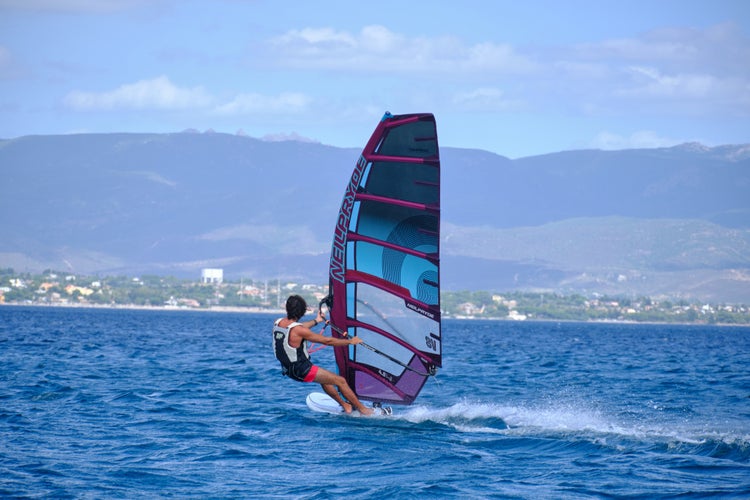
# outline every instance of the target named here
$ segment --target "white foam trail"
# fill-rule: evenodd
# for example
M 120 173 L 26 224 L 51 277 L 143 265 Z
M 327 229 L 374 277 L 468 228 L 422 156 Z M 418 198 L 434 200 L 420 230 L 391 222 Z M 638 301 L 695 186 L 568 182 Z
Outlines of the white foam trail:
M 690 444 L 701 444 L 709 440 L 721 441 L 729 445 L 750 446 L 750 434 L 735 430 L 722 431 L 717 429 L 709 430 L 710 424 L 683 422 L 678 425 L 665 422 L 620 422 L 614 417 L 596 408 L 588 407 L 584 404 L 577 404 L 560 402 L 529 406 L 523 405 L 511 406 L 463 401 L 444 408 L 437 408 L 426 406 L 412 406 L 404 412 L 396 412 L 396 418 L 414 423 L 433 422 L 452 427 L 460 432 L 486 433 L 519 435 L 545 433 L 574 433 L 595 434 L 589 438 L 599 439 L 610 435 L 639 440 L 674 441 Z M 503 422 L 489 422 L 497 418 Z

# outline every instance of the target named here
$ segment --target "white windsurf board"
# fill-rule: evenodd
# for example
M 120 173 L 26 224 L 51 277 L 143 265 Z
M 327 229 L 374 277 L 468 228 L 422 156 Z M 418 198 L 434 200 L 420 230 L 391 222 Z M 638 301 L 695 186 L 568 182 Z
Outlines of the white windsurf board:
M 344 413 L 343 408 L 338 403 L 325 393 L 313 392 L 308 395 L 306 401 L 308 407 L 313 411 L 334 414 L 340 414 Z
M 307 406 L 313 411 L 332 414 L 345 414 L 342 407 L 333 399 L 325 393 L 313 392 L 308 395 L 306 399 Z M 390 407 L 378 407 L 374 409 L 374 415 L 387 416 L 392 414 L 392 411 Z M 360 411 L 354 410 L 349 416 L 361 416 Z

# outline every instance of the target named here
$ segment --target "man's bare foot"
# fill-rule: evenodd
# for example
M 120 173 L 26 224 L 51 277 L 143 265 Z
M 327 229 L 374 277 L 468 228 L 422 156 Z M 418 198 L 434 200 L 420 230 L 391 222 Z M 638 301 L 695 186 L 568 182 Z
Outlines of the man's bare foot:
M 346 402 L 343 402 L 342 405 L 343 409 L 345 413 L 350 414 L 353 410 L 353 409 L 352 405 Z
M 371 408 L 367 408 L 369 407 L 362 406 L 359 410 L 360 414 L 365 415 L 365 416 L 373 414 L 374 410 Z

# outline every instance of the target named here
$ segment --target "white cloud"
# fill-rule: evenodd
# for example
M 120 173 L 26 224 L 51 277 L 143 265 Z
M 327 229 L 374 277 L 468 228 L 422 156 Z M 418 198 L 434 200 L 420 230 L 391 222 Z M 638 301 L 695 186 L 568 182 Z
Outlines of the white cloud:
M 111 91 L 97 92 L 73 91 L 66 95 L 63 102 L 68 107 L 78 111 L 157 110 L 167 111 L 174 110 L 184 110 L 201 111 L 208 114 L 223 115 L 270 114 L 295 114 L 307 111 L 312 101 L 308 95 L 296 92 L 283 92 L 277 95 L 266 95 L 258 93 L 246 93 L 237 95 L 229 101 L 220 102 L 200 86 L 189 88 L 176 85 L 165 76 L 122 85 Z
M 651 68 L 675 80 L 661 83 L 662 92 L 671 86 L 676 91 L 697 95 L 705 87 L 727 78 L 741 78 L 746 83 L 750 77 L 750 44 L 734 22 L 702 29 L 674 28 L 655 30 L 633 38 L 609 39 L 593 43 L 564 46 L 543 46 L 515 47 L 507 43 L 488 41 L 470 44 L 455 36 L 415 37 L 395 32 L 378 25 L 365 26 L 358 32 L 340 31 L 330 28 L 307 28 L 290 31 L 269 41 L 274 64 L 299 69 L 330 69 L 350 71 L 450 74 L 453 79 L 495 78 L 511 74 L 531 77 L 538 76 L 540 82 L 555 78 L 567 78 L 557 83 L 577 87 L 582 79 L 593 85 L 602 85 L 612 91 L 620 89 L 623 72 L 632 74 L 631 68 Z
M 520 101 L 507 99 L 503 90 L 497 88 L 483 87 L 471 91 L 458 93 L 453 99 L 453 103 L 461 108 L 469 110 L 494 111 L 500 111 L 519 108 L 522 104 Z
M 605 64 L 599 61 L 592 61 L 570 60 L 558 60 L 550 65 L 557 76 L 567 79 L 579 80 L 598 81 L 612 76 L 612 69 Z
M 638 38 L 607 40 L 595 45 L 588 46 L 591 51 L 590 56 L 606 60 L 621 62 L 626 65 L 656 65 L 665 72 L 678 73 L 698 73 L 727 74 L 731 72 L 750 74 L 750 67 L 746 64 L 750 57 L 750 42 L 735 23 L 728 22 L 703 29 L 691 28 L 661 28 L 644 34 Z
M 117 12 L 123 10 L 135 8 L 148 4 L 151 0 L 0 0 L 0 8 L 7 8 L 23 10 L 61 12 L 84 13 L 100 13 Z
M 354 37 L 344 32 L 338 32 L 329 28 L 306 28 L 299 30 L 292 30 L 274 40 L 274 44 L 281 46 L 290 45 L 307 45 L 309 49 L 327 47 L 331 49 L 338 47 L 352 47 L 356 46 L 356 41 Z
M 361 32 L 360 39 L 360 44 L 363 49 L 369 52 L 377 54 L 387 54 L 399 48 L 403 44 L 408 42 L 404 36 L 394 33 L 382 26 L 376 25 L 364 27 Z
M 228 115 L 264 113 L 298 113 L 306 110 L 311 103 L 311 99 L 307 96 L 301 93 L 288 92 L 273 96 L 269 96 L 255 93 L 241 94 L 237 96 L 231 101 L 216 107 L 215 111 L 220 114 Z
M 596 43 L 575 46 L 565 55 L 566 63 L 556 62 L 557 67 L 565 70 L 566 76 L 576 79 L 594 99 L 609 103 L 606 107 L 611 110 L 618 108 L 625 113 L 635 109 L 652 110 L 658 106 L 659 112 L 679 115 L 687 113 L 709 115 L 750 114 L 750 40 L 739 29 L 735 23 L 725 23 L 703 29 L 689 28 L 661 28 L 634 38 L 606 40 Z
M 750 42 L 734 22 L 704 28 L 663 28 L 629 38 L 608 39 L 586 44 L 551 46 L 530 45 L 520 47 L 498 41 L 471 43 L 455 36 L 410 36 L 378 25 L 366 26 L 359 31 L 313 28 L 292 30 L 270 41 L 271 64 L 299 71 L 328 70 L 400 77 L 416 75 L 435 83 L 424 87 L 411 86 L 398 92 L 419 103 L 447 102 L 467 110 L 502 111 L 523 107 L 616 117 L 646 112 L 678 116 L 743 116 L 750 113 Z M 476 90 L 458 92 L 456 88 L 466 89 L 466 83 Z M 454 95 L 446 101 L 444 95 Z
M 683 60 L 695 56 L 695 50 L 687 40 L 664 39 L 664 37 L 652 34 L 639 38 L 617 39 L 608 39 L 597 43 L 583 44 L 574 47 L 574 53 L 583 60 L 633 61 L 673 61 L 677 59 Z
M 708 74 L 676 74 L 670 75 L 662 74 L 657 68 L 633 66 L 627 70 L 632 76 L 633 86 L 617 92 L 617 94 L 629 96 L 639 95 L 650 97 L 673 98 L 677 97 L 696 98 L 703 98 L 710 94 L 718 85 L 718 79 Z
M 458 51 L 453 62 L 466 69 L 472 69 L 478 71 L 491 71 L 517 73 L 535 72 L 541 69 L 539 63 L 533 60 L 530 56 L 526 56 L 519 53 L 509 44 L 481 43 Z M 447 65 L 445 69 L 451 69 Z M 466 60 L 462 63 L 465 56 Z
M 371 25 L 361 29 L 359 34 L 325 28 L 308 28 L 290 31 L 270 41 L 277 62 L 282 65 L 299 68 L 316 68 L 350 70 L 365 70 L 373 72 L 429 72 L 452 73 L 462 71 L 526 72 L 536 70 L 537 64 L 516 52 L 511 45 L 487 42 L 471 45 L 466 44 L 456 37 L 411 37 L 394 32 L 383 26 Z
M 591 142 L 590 147 L 597 149 L 611 150 L 615 150 L 639 148 L 651 148 L 668 147 L 683 143 L 687 141 L 663 137 L 659 136 L 656 132 L 648 130 L 634 132 L 628 136 L 620 135 L 605 131 L 599 133 Z
M 624 106 L 631 105 L 639 106 L 643 109 L 673 115 L 730 116 L 750 116 L 750 79 L 739 76 L 723 77 L 708 73 L 665 73 L 654 67 L 640 66 L 632 66 L 623 71 L 627 77 L 622 79 L 618 87 L 614 87 L 610 94 L 614 102 L 620 101 Z
M 211 96 L 204 91 L 202 87 L 186 88 L 181 88 L 175 85 L 164 75 L 150 80 L 142 80 L 135 83 L 122 85 L 114 90 L 100 93 L 79 91 L 70 92 L 64 99 L 64 103 L 71 108 L 84 111 L 93 110 L 139 109 L 157 109 L 168 110 L 198 108 L 205 107 L 211 104 L 213 100 Z

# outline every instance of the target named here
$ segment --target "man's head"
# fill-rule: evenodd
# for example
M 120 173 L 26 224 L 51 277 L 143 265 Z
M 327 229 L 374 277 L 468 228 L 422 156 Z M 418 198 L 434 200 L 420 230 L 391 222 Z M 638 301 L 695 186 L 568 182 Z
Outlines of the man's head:
M 287 317 L 290 319 L 297 320 L 301 318 L 305 315 L 307 308 L 306 302 L 301 296 L 297 295 L 290 295 L 286 302 L 286 307 Z

